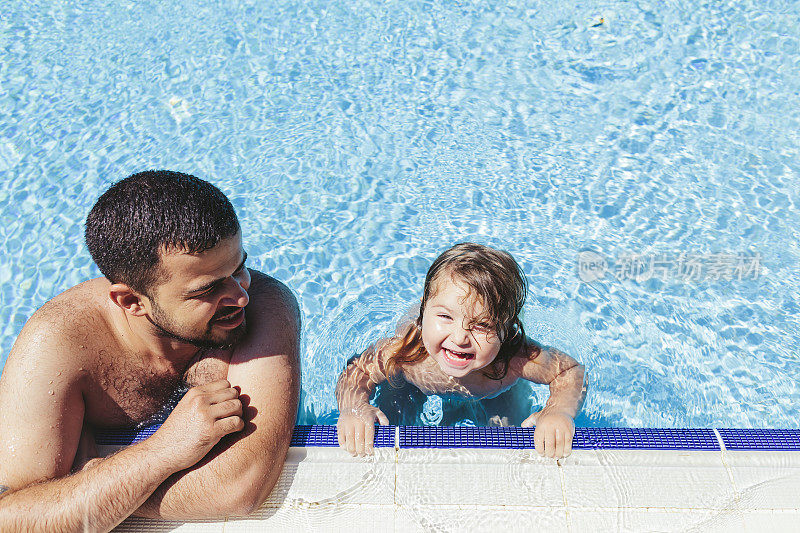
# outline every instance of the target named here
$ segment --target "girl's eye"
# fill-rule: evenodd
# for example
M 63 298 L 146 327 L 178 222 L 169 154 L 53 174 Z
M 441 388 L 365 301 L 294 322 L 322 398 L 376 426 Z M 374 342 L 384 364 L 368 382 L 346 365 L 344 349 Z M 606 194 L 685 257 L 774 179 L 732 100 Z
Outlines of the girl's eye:
M 445 314 L 439 314 L 438 316 L 441 318 L 448 320 L 452 319 L 451 318 L 449 315 Z

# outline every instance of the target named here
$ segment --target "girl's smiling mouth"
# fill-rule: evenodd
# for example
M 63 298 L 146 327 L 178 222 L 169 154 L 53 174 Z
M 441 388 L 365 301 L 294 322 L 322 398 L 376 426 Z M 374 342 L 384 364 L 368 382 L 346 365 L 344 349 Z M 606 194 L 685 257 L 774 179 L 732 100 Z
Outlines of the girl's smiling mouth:
M 465 367 L 475 358 L 475 354 L 471 353 L 461 352 L 450 350 L 443 347 L 442 349 L 444 357 L 448 364 L 455 367 Z

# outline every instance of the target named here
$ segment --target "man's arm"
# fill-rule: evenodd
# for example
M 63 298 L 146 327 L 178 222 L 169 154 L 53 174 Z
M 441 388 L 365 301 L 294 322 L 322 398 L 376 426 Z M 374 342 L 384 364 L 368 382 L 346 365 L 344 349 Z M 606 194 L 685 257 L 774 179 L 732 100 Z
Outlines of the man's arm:
M 250 289 L 251 302 L 247 309 L 248 334 L 231 357 L 227 380 L 239 389 L 244 409 L 245 427 L 242 432 L 223 438 L 209 455 L 193 467 L 170 477 L 135 514 L 141 516 L 174 520 L 248 514 L 256 509 L 265 501 L 280 475 L 289 445 L 296 417 L 300 383 L 299 351 L 300 315 L 296 300 L 284 285 L 258 272 L 251 271 L 253 281 Z
M 131 514 L 175 469 L 174 461 L 165 458 L 151 449 L 151 443 L 145 441 L 104 459 L 95 460 L 91 465 L 75 474 L 26 487 L 15 491 L 9 490 L 0 496 L 0 531 L 109 531 Z
M 222 435 L 241 427 L 230 418 L 231 404 L 216 409 L 222 417 L 202 426 L 196 423 L 205 416 L 207 421 L 215 402 L 204 402 L 208 398 L 196 390 L 190 391 L 191 398 L 176 408 L 177 415 L 158 435 L 108 458 L 96 460 L 75 474 L 69 475 L 79 441 L 84 415 L 84 406 L 79 373 L 75 371 L 74 361 L 82 355 L 47 317 L 35 316 L 23 330 L 10 354 L 0 381 L 0 434 L 3 438 L 0 448 L 0 485 L 10 487 L 0 495 L 0 531 L 108 531 L 130 515 L 170 474 L 193 464 L 205 455 Z M 219 383 L 208 387 L 210 395 L 223 402 L 235 397 L 236 390 Z

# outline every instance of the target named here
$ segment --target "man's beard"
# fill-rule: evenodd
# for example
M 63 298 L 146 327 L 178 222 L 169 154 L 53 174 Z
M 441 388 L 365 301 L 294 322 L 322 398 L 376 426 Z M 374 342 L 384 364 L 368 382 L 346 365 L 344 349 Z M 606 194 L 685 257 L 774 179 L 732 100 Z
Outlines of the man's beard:
M 155 301 L 151 299 L 153 314 L 152 318 L 148 317 L 149 320 L 162 336 L 192 345 L 199 348 L 216 349 L 224 349 L 232 347 L 243 339 L 247 332 L 245 315 L 241 324 L 220 338 L 213 335 L 212 331 L 214 319 L 230 314 L 234 308 L 230 307 L 223 308 L 214 315 L 203 333 L 199 335 L 189 335 L 178 333 L 173 321 Z

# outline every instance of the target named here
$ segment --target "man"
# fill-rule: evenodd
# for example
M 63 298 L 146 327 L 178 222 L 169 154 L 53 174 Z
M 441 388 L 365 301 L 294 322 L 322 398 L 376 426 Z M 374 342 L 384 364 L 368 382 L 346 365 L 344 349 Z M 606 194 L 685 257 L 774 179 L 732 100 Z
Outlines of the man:
M 289 444 L 297 408 L 299 384 L 298 354 L 300 321 L 296 300 L 282 283 L 246 267 L 239 223 L 231 204 L 220 190 L 203 180 L 177 172 L 149 171 L 133 175 L 111 187 L 97 202 L 87 218 L 86 242 L 104 277 L 87 281 L 53 298 L 34 314 L 22 330 L 6 362 L 0 385 L 0 531 L 56 530 L 61 531 L 110 530 L 131 514 L 162 519 L 212 518 L 252 512 L 262 504 L 278 479 Z M 87 460 L 86 451 L 92 447 L 90 428 L 131 426 L 149 419 L 185 384 L 191 387 L 153 436 L 105 458 Z

